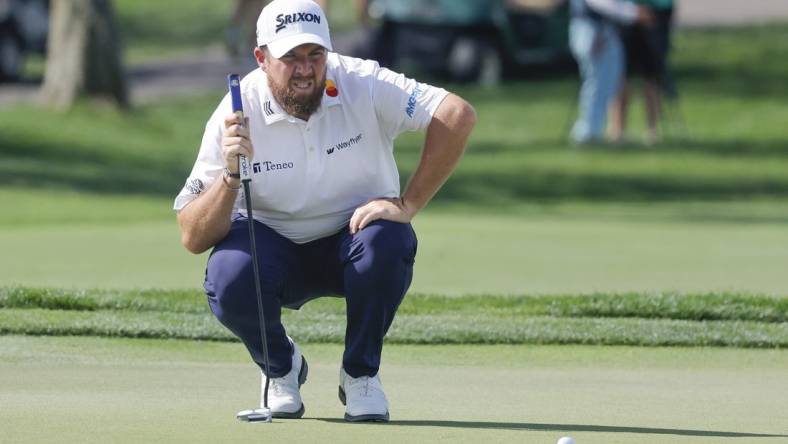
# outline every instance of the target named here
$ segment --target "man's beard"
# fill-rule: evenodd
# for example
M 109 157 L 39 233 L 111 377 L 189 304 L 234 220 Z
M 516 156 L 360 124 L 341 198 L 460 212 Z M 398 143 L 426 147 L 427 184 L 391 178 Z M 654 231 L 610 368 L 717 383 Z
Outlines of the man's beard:
M 287 83 L 283 85 L 276 83 L 269 75 L 268 83 L 274 97 L 285 112 L 291 115 L 299 117 L 307 117 L 312 115 L 320 106 L 325 87 L 325 74 L 319 79 L 315 76 L 311 78 L 307 77 L 294 77 L 290 80 L 296 81 L 305 80 L 313 80 L 314 90 L 310 95 L 297 95 L 294 91 L 290 89 Z

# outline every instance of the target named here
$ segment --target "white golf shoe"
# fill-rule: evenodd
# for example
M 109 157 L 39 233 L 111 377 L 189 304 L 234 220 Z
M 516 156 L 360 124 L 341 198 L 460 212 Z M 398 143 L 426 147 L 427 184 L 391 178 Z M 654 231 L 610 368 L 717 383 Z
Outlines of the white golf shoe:
M 305 409 L 300 394 L 299 388 L 307 380 L 308 366 L 306 361 L 295 342 L 288 338 L 293 346 L 292 365 L 291 371 L 284 376 L 277 378 L 271 378 L 268 391 L 268 405 L 274 418 L 299 418 L 303 416 Z M 265 387 L 266 375 L 261 372 L 262 376 L 261 391 L 261 408 L 263 405 L 263 391 Z
M 378 374 L 372 377 L 366 376 L 355 378 L 349 376 L 341 367 L 340 372 L 339 397 L 343 405 L 346 405 L 345 420 L 353 422 L 362 421 L 373 421 L 388 422 L 389 418 L 388 403 Z

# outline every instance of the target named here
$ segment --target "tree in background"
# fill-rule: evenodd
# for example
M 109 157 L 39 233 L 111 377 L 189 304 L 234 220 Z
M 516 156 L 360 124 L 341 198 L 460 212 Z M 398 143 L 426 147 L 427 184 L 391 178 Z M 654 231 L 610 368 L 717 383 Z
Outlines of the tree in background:
M 59 0 L 51 2 L 50 27 L 44 82 L 42 88 L 42 102 L 57 109 L 69 109 L 77 99 L 83 96 L 106 99 L 122 108 L 129 107 L 128 92 L 121 57 L 121 45 L 113 6 L 111 0 Z

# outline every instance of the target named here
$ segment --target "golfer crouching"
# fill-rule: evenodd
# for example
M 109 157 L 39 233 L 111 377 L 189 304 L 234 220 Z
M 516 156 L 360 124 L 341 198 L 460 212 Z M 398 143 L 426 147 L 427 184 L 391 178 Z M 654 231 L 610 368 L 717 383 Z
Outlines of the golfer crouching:
M 208 260 L 204 286 L 212 312 L 220 322 L 241 339 L 269 383 L 268 401 L 273 417 L 300 418 L 305 410 L 299 390 L 307 376 L 307 362 L 281 322 L 281 307 L 296 309 L 314 298 L 329 295 L 343 295 L 347 306 L 345 348 L 339 372 L 340 399 L 346 404 L 346 421 L 388 421 L 389 406 L 379 376 L 383 339 L 412 280 L 417 240 L 410 221 L 430 200 L 458 164 L 476 117 L 472 106 L 457 96 L 381 67 L 375 62 L 333 54 L 325 13 L 311 0 L 275 0 L 263 9 L 257 23 L 257 47 L 253 49 L 259 68 L 244 77 L 240 86 L 246 121 L 234 116 L 229 95 L 223 99 L 207 123 L 196 162 L 175 203 L 184 246 L 195 254 L 213 248 Z M 393 140 L 405 130 L 427 131 L 421 159 L 403 194 L 393 154 Z M 250 215 L 254 221 L 269 363 L 265 365 L 247 223 Z M 239 179 L 239 155 L 246 155 L 252 166 L 251 213 L 245 207 Z

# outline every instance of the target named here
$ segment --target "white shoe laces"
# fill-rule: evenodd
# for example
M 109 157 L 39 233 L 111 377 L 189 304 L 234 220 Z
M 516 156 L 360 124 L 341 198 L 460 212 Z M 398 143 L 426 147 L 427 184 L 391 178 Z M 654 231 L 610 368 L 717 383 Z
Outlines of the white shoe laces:
M 282 395 L 285 393 L 284 386 L 284 378 L 271 378 L 269 390 L 274 392 L 274 394 L 278 395 Z
M 372 396 L 375 391 L 382 392 L 380 385 L 377 378 L 367 376 L 363 376 L 358 378 L 349 378 L 349 388 L 353 390 L 358 392 L 360 396 L 368 397 Z
M 296 373 L 292 372 L 284 376 L 277 378 L 271 378 L 269 384 L 269 391 L 271 391 L 276 395 L 284 395 L 288 394 L 288 386 L 294 386 L 297 391 L 298 382 L 289 380 L 297 378 Z

